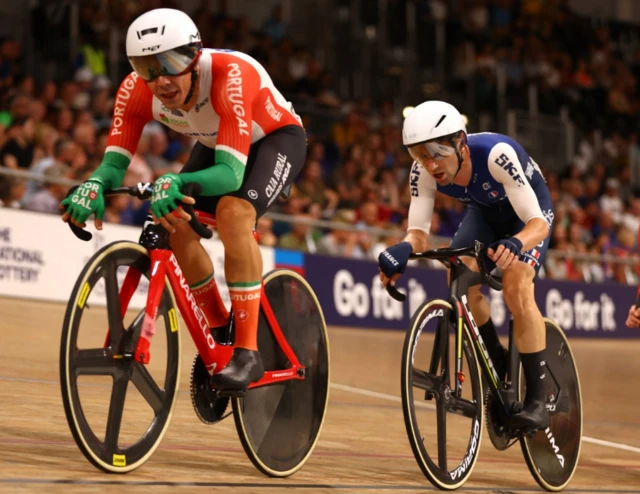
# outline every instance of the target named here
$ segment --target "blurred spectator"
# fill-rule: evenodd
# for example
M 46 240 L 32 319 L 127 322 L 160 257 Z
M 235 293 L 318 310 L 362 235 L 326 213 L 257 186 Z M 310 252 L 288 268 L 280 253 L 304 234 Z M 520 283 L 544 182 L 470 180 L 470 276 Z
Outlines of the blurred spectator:
M 336 209 L 339 199 L 338 193 L 326 186 L 326 182 L 323 180 L 321 164 L 317 161 L 308 161 L 301 174 L 301 178 L 297 184 L 297 188 L 301 197 L 303 198 L 303 206 L 306 207 L 313 203 L 319 204 L 323 211 L 329 216 Z
M 72 138 L 82 149 L 89 157 L 94 157 L 96 153 L 96 133 L 93 121 L 89 115 L 89 121 L 79 122 L 76 124 L 72 131 Z
M 279 5 L 274 6 L 270 16 L 264 24 L 263 29 L 265 32 L 271 39 L 274 44 L 278 44 L 284 37 L 287 31 L 287 27 L 283 20 L 282 6 L 278 4 Z
M 33 143 L 34 129 L 33 120 L 21 117 L 19 118 L 14 118 L 7 131 L 7 139 L 0 151 L 0 165 L 12 168 L 29 168 L 32 162 L 34 155 L 34 147 Z
M 322 73 L 318 61 L 311 59 L 308 64 L 305 75 L 297 80 L 297 84 L 295 90 L 299 97 L 303 97 L 310 100 L 314 100 L 320 93 L 322 89 L 322 83 L 321 79 Z
M 310 57 L 307 49 L 302 46 L 296 46 L 290 59 L 289 60 L 289 72 L 292 78 L 297 82 L 306 77 L 308 70 L 308 66 Z
M 73 140 L 67 139 L 60 139 L 55 142 L 53 149 L 53 153 L 46 155 L 32 165 L 29 171 L 37 175 L 43 176 L 47 169 L 57 163 L 63 164 L 69 166 L 69 178 L 76 178 L 70 169 L 78 169 L 78 157 L 81 151 L 77 144 Z M 27 190 L 27 198 L 31 197 L 37 191 L 39 184 L 34 181 L 28 183 Z M 80 164 L 84 165 L 85 160 L 83 158 Z
M 24 180 L 8 177 L 4 177 L 0 176 L 0 207 L 6 207 L 18 209 L 22 207 L 21 201 L 26 191 L 26 185 Z
M 318 243 L 317 248 L 318 254 L 364 259 L 366 255 L 359 246 L 358 241 L 357 232 L 339 228 L 336 228 L 329 231 Z M 349 214 L 344 211 L 339 211 L 333 219 L 335 223 L 352 224 Z
M 129 206 L 130 198 L 124 195 L 117 195 L 105 198 L 105 206 L 104 221 L 117 224 L 124 223 L 131 223 L 123 221 L 123 217 Z
M 54 122 L 55 127 L 61 136 L 66 136 L 70 137 L 70 132 L 73 126 L 74 121 L 73 118 L 73 114 L 70 109 L 65 106 L 61 106 L 53 116 Z
M 600 199 L 600 208 L 602 212 L 611 215 L 614 222 L 618 223 L 624 207 L 621 199 L 619 195 L 619 191 L 620 183 L 615 178 L 611 178 L 606 181 L 605 194 Z
M 151 168 L 144 158 L 149 148 L 149 135 L 142 135 L 135 153 L 134 153 L 126 173 L 123 183 L 124 186 L 133 186 L 140 182 L 144 183 L 149 182 L 153 182 L 154 178 L 154 174 Z
M 145 128 L 144 132 L 148 140 L 148 145 L 144 155 L 144 159 L 152 170 L 155 178 L 169 172 L 178 172 L 179 168 L 170 166 L 169 162 L 164 156 L 168 148 L 168 142 L 166 134 L 160 125 L 156 125 L 148 124 Z
M 311 229 L 308 224 L 300 223 L 294 223 L 290 232 L 281 236 L 278 243 L 278 247 L 285 249 L 294 250 L 310 253 L 315 253 L 317 249 L 315 242 L 311 233 Z M 298 218 L 305 219 L 311 219 L 310 215 L 307 214 L 297 215 Z
M 273 221 L 270 217 L 263 216 L 258 219 L 257 224 L 256 231 L 258 235 L 259 243 L 261 245 L 269 247 L 275 247 L 278 241 L 278 238 L 274 234 L 272 230 Z
M 0 41 L 0 89 L 7 90 L 16 82 L 14 79 L 20 68 L 21 48 L 20 43 L 15 39 L 11 38 L 7 38 Z
M 357 180 L 358 168 L 354 160 L 346 160 L 336 171 L 332 182 L 338 194 L 338 208 L 345 209 L 355 209 L 360 203 L 362 192 Z
M 23 202 L 24 209 L 45 213 L 56 214 L 60 212 L 60 203 L 66 196 L 68 186 L 58 184 L 49 180 L 65 178 L 69 178 L 70 169 L 67 165 L 60 163 L 56 163 L 45 169 L 44 174 L 45 181 L 42 189 Z

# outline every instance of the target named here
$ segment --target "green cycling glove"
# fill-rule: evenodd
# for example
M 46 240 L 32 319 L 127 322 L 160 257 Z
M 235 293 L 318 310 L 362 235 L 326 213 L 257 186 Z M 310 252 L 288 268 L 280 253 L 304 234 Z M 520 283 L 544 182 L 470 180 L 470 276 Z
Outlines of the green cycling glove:
M 64 199 L 61 203 L 66 209 L 66 211 L 77 223 L 84 224 L 91 214 L 95 214 L 96 219 L 102 220 L 105 210 L 105 206 L 102 183 L 94 180 L 89 180 L 82 183 L 71 195 Z
M 167 173 L 158 178 L 154 185 L 154 190 L 150 207 L 151 211 L 156 218 L 160 218 L 168 214 L 180 206 L 179 202 L 185 197 L 180 190 L 184 184 L 182 178 L 173 173 Z

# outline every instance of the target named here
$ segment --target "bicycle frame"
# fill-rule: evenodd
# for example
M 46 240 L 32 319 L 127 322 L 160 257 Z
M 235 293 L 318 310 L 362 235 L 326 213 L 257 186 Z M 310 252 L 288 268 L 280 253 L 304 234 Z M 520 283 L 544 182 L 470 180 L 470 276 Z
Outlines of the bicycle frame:
M 210 375 L 221 371 L 228 364 L 233 352 L 233 346 L 216 342 L 202 312 L 198 306 L 173 252 L 169 249 L 167 233 L 161 226 L 145 226 L 139 243 L 149 250 L 151 263 L 149 288 L 142 325 L 137 325 L 131 342 L 138 341 L 138 347 L 133 351 L 130 347 L 124 352 L 142 363 L 148 362 L 148 349 L 146 362 L 141 355 L 145 353 L 140 347 L 139 335 L 144 334 L 150 339 L 155 333 L 155 324 L 157 312 L 165 286 L 165 277 L 168 279 L 174 293 L 178 307 L 199 353 Z M 260 304 L 268 324 L 280 348 L 290 363 L 290 368 L 278 370 L 267 370 L 262 378 L 257 382 L 249 384 L 249 388 L 272 384 L 293 379 L 305 379 L 305 370 L 283 334 L 266 295 L 262 283 Z M 131 266 L 127 272 L 120 291 L 121 317 L 124 317 L 131 299 L 138 285 L 142 273 Z M 197 210 L 196 215 L 201 223 L 216 228 L 216 221 L 213 216 Z M 169 317 L 172 331 L 177 331 L 177 314 L 170 312 Z M 105 341 L 105 349 L 110 344 L 109 332 Z
M 429 373 L 436 375 L 438 364 L 442 358 L 442 377 L 450 386 L 448 361 L 449 355 L 448 349 L 449 341 L 449 322 L 455 322 L 455 387 L 451 388 L 455 398 L 461 400 L 462 384 L 465 379 L 462 369 L 462 347 L 464 327 L 468 327 L 474 343 L 476 353 L 480 358 L 482 373 L 487 376 L 487 380 L 504 407 L 506 414 L 510 416 L 510 410 L 500 385 L 500 379 L 469 307 L 467 295 L 469 288 L 483 283 L 483 279 L 480 273 L 472 271 L 456 256 L 443 261 L 450 270 L 451 277 L 448 300 L 453 308 L 451 320 L 441 319 L 436 332 Z M 512 370 L 512 361 L 517 362 L 518 355 L 511 352 L 516 350 L 512 343 L 512 339 L 510 334 L 510 357 L 509 375 L 513 375 Z

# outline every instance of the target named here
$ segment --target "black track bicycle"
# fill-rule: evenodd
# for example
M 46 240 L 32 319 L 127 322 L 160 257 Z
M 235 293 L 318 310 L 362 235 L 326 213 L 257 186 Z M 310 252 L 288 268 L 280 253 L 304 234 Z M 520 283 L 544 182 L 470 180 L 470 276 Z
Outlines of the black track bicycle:
M 508 369 L 505 380 L 500 379 L 481 337 L 467 300 L 468 287 L 483 284 L 500 291 L 502 284 L 487 271 L 484 259 L 484 246 L 477 240 L 473 246 L 458 249 L 444 248 L 411 255 L 411 259 L 433 259 L 441 262 L 452 271 L 448 300 L 432 299 L 421 305 L 412 317 L 403 347 L 401 389 L 405 425 L 414 455 L 424 474 L 433 485 L 443 490 L 452 490 L 460 487 L 470 478 L 480 450 L 484 415 L 490 439 L 496 449 L 505 450 L 518 441 L 530 472 L 539 485 L 549 491 L 560 491 L 568 485 L 574 475 L 579 459 L 583 426 L 581 394 L 577 367 L 568 341 L 559 324 L 545 317 L 546 339 L 547 400 L 546 406 L 550 413 L 549 428 L 535 432 L 517 430 L 509 426 L 510 419 L 523 399 L 526 390 L 518 352 L 514 344 L 512 320 L 509 328 Z M 460 256 L 472 256 L 477 260 L 479 272 L 472 271 L 460 260 Z M 420 346 L 423 333 L 435 333 L 433 345 L 426 343 Z M 389 284 L 388 292 L 401 302 L 406 297 Z M 483 393 L 483 376 L 489 388 Z

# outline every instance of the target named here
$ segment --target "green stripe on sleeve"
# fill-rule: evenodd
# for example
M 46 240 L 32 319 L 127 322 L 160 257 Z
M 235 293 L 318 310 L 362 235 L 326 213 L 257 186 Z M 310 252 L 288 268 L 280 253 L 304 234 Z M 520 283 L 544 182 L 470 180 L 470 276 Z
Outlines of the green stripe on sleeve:
M 229 153 L 225 153 L 225 161 L 218 161 L 219 151 L 216 151 L 216 165 L 196 172 L 178 174 L 184 183 L 193 182 L 199 183 L 202 187 L 202 196 L 218 196 L 237 191 L 240 187 L 244 177 L 245 167 L 239 160 Z M 233 164 L 226 162 L 230 160 Z
M 216 164 L 221 164 L 223 163 L 227 165 L 233 170 L 235 174 L 239 184 L 241 184 L 244 177 L 245 170 L 246 164 L 240 160 L 235 156 L 229 152 L 220 149 L 216 149 L 215 156 L 215 160 Z
M 118 187 L 122 184 L 125 174 L 131 160 L 126 156 L 120 153 L 112 151 L 108 151 L 104 155 L 101 165 L 94 171 L 90 178 L 93 179 L 98 179 L 104 186 L 107 189 Z

